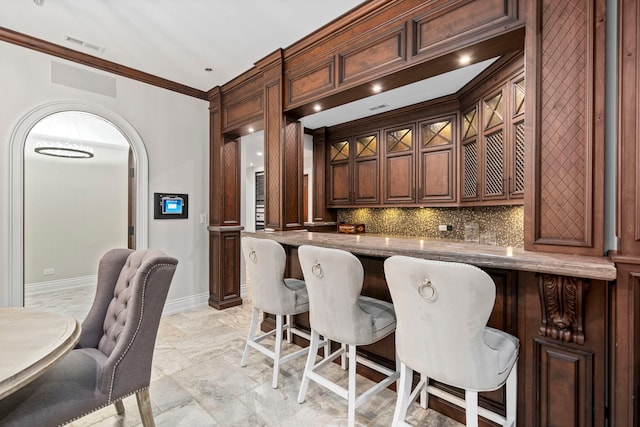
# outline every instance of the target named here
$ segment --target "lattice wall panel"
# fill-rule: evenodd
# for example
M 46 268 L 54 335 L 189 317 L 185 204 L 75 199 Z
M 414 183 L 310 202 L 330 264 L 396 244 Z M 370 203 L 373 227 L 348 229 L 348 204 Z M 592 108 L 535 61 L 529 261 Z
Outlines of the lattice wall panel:
M 525 135 L 524 122 L 520 122 L 514 126 L 514 133 L 513 162 L 513 184 L 512 192 L 524 192 L 525 186 L 525 172 L 524 168 L 525 162 Z
M 269 226 L 278 228 L 282 226 L 280 216 L 280 194 L 282 182 L 280 176 L 281 164 L 280 147 L 282 130 L 280 126 L 276 126 L 277 120 L 271 120 L 272 125 L 267 127 L 265 134 L 266 138 L 265 142 L 267 155 L 265 167 L 266 178 L 265 182 L 266 186 L 265 192 L 266 200 L 266 211 L 265 226 Z M 267 108 L 268 114 L 280 114 L 281 107 L 280 100 L 280 85 L 274 85 L 267 88 Z
M 587 122 L 588 94 L 588 26 L 586 21 L 589 14 L 587 9 L 589 2 L 582 0 L 547 0 L 543 2 L 542 17 L 543 32 L 541 42 L 540 117 L 541 123 L 540 172 L 539 224 L 538 238 L 585 242 L 587 232 L 586 215 L 587 204 L 586 147 L 589 139 Z

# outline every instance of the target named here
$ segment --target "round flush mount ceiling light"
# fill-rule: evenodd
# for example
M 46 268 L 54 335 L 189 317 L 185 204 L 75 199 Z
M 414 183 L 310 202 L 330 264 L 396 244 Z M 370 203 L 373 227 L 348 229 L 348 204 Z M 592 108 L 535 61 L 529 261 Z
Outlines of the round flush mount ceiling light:
M 81 159 L 94 157 L 94 153 L 92 148 L 86 145 L 69 143 L 53 142 L 41 142 L 36 144 L 34 151 L 39 154 L 50 156 L 68 158 L 76 158 Z

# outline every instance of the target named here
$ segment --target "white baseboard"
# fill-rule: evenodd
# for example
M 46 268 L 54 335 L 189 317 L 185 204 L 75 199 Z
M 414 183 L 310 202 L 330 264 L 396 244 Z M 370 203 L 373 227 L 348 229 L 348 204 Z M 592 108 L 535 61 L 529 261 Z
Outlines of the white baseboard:
M 97 275 L 92 275 L 88 276 L 84 276 L 72 278 L 56 280 L 45 282 L 41 282 L 29 284 L 25 284 L 25 290 L 24 288 L 25 295 L 33 295 L 48 292 L 66 290 L 92 284 L 95 286 L 97 279 Z
M 208 304 L 209 296 L 209 292 L 205 292 L 199 294 L 168 300 L 165 304 L 163 311 L 163 315 L 174 314 L 188 309 L 202 306 Z

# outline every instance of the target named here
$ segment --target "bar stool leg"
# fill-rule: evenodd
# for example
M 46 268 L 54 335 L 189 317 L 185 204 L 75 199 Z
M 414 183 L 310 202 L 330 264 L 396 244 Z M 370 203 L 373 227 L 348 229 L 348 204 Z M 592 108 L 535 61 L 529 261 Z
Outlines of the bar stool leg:
M 290 315 L 286 315 L 287 335 L 287 341 L 290 345 L 291 344 L 293 339 L 292 336 L 291 327 L 292 329 L 292 316 Z
M 421 374 L 421 382 L 424 381 L 424 385 L 420 393 L 420 405 L 423 409 L 427 409 L 428 405 L 428 394 L 427 389 L 429 381 L 428 377 L 427 377 L 423 374 Z
M 507 379 L 506 384 L 506 421 L 505 426 L 516 426 L 517 408 L 517 361 L 516 361 Z
M 254 340 L 256 332 L 259 319 L 259 309 L 254 307 L 252 311 L 252 317 L 250 329 L 245 347 L 241 361 L 241 366 L 244 367 L 246 366 L 250 347 L 249 342 Z
M 341 368 L 344 370 L 348 369 L 347 368 L 347 345 L 343 343 L 341 343 L 342 354 L 341 355 Z
M 355 427 L 356 396 L 356 366 L 357 362 L 356 357 L 356 345 L 348 345 L 349 372 L 348 373 L 349 378 L 348 393 L 348 427 Z
M 401 362 L 400 371 L 399 385 L 397 388 L 397 398 L 396 405 L 393 417 L 392 426 L 396 427 L 405 425 L 404 420 L 407 414 L 408 408 L 411 403 L 410 399 L 413 375 L 413 371 L 410 367 Z
M 478 427 L 478 393 L 474 391 L 466 390 L 465 389 L 466 421 L 466 427 Z
M 283 315 L 276 315 L 276 333 L 275 337 L 274 358 L 274 364 L 272 384 L 272 388 L 278 388 L 278 379 L 280 362 L 282 349 L 283 321 Z
M 302 403 L 304 402 L 309 382 L 309 378 L 307 374 L 313 371 L 315 363 L 315 360 L 319 346 L 319 334 L 315 331 L 311 329 L 311 339 L 309 347 L 309 351 L 304 371 L 300 389 L 298 396 L 298 403 Z

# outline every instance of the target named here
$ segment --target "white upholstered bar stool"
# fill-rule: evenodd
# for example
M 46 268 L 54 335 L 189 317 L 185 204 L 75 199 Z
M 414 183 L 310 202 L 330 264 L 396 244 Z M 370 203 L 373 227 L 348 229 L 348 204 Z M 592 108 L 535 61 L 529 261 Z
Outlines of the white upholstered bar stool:
M 495 285 L 490 276 L 478 268 L 467 264 L 433 261 L 393 255 L 384 262 L 385 275 L 397 315 L 396 353 L 401 363 L 401 373 L 393 426 L 406 425 L 405 420 L 409 406 L 425 388 L 428 392 L 466 409 L 466 426 L 478 426 L 478 415 L 504 426 L 516 426 L 517 376 L 517 362 L 519 351 L 519 340 L 510 334 L 486 326 L 495 302 Z M 477 406 L 477 392 L 497 390 L 506 383 L 506 417 Z M 429 378 L 465 390 L 465 400 L 428 384 Z M 414 370 L 421 374 L 421 380 L 412 394 L 411 389 Z
M 346 399 L 348 406 L 348 426 L 355 426 L 355 409 L 373 395 L 387 387 L 399 377 L 397 370 L 392 370 L 356 355 L 356 346 L 372 344 L 395 331 L 396 321 L 392 303 L 360 295 L 363 284 L 364 272 L 360 261 L 352 254 L 346 251 L 305 245 L 298 248 L 298 254 L 308 291 L 310 304 L 309 317 L 311 329 L 311 348 L 307 361 L 297 402 L 304 402 L 309 381 L 312 380 Z M 329 363 L 345 354 L 348 346 L 348 389 L 343 388 L 318 372 Z M 385 378 L 358 396 L 356 392 L 356 361 L 383 374 Z M 316 358 L 320 335 L 342 344 L 340 348 L 317 363 Z
M 292 333 L 310 340 L 310 334 L 295 327 L 292 323 L 291 315 L 300 314 L 309 311 L 309 301 L 304 280 L 284 278 L 286 255 L 282 246 L 277 241 L 247 237 L 242 237 L 241 242 L 243 254 L 245 259 L 251 284 L 252 300 L 253 307 L 251 324 L 240 366 L 246 366 L 250 347 L 273 359 L 274 364 L 272 382 L 272 387 L 277 388 L 280 365 L 307 353 L 308 347 L 303 348 L 282 356 L 282 334 L 286 331 L 288 342 L 292 342 Z M 276 318 L 276 329 L 256 337 L 261 311 L 267 313 L 274 314 Z M 273 347 L 266 346 L 261 342 L 272 337 L 276 338 Z M 284 323 L 285 316 L 288 322 Z

